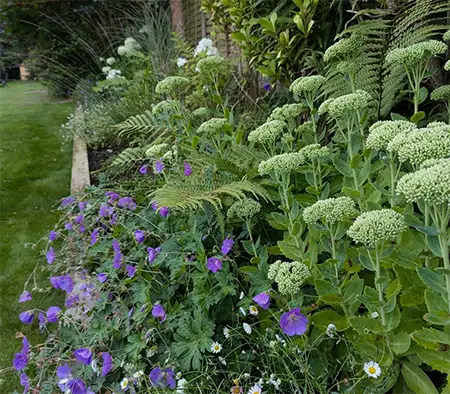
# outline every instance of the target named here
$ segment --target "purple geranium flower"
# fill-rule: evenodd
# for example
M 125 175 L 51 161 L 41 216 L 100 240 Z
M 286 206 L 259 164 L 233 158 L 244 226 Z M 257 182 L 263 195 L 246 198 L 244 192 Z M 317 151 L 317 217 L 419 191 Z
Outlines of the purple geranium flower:
M 164 163 L 160 160 L 158 160 L 157 162 L 156 160 L 155 166 L 155 170 L 157 174 L 161 173 L 164 169 L 165 167 Z
M 135 269 L 137 268 L 131 265 L 126 265 L 126 268 L 128 277 L 133 278 L 135 275 L 137 269 Z
M 187 162 L 185 161 L 183 165 L 184 167 L 184 175 L 187 177 L 191 175 L 192 173 L 192 169 L 191 165 Z
M 59 378 L 62 379 L 67 379 L 71 378 L 72 373 L 70 368 L 67 363 L 62 366 L 59 366 L 56 373 Z
M 78 203 L 78 204 L 80 211 L 86 210 L 85 209 L 86 207 L 88 202 L 86 201 L 82 201 Z
M 228 237 L 223 241 L 221 249 L 222 254 L 226 255 L 231 251 L 234 244 L 234 240 L 231 238 Z
M 169 208 L 166 206 L 162 206 L 159 211 L 160 216 L 163 217 L 167 217 L 169 213 Z
M 148 261 L 150 264 L 153 263 L 156 258 L 157 254 L 156 250 L 154 248 L 148 247 L 147 249 L 148 257 Z
M 133 307 L 129 310 L 128 314 L 128 318 L 129 318 L 134 314 L 135 308 Z
M 111 225 L 115 225 L 117 221 L 117 214 L 115 213 L 113 213 L 111 217 L 110 222 Z
M 82 214 L 79 215 L 75 217 L 75 222 L 78 224 L 82 224 L 84 221 L 84 215 Z
M 260 293 L 253 298 L 253 301 L 266 311 L 270 306 L 270 297 L 268 293 L 264 292 Z
M 55 289 L 59 289 L 64 291 L 68 294 L 72 292 L 74 286 L 73 281 L 70 275 L 66 274 L 61 276 L 55 277 L 50 277 L 50 281 L 52 285 Z
M 27 353 L 21 352 L 15 354 L 13 360 L 13 367 L 18 371 L 22 370 L 27 366 L 28 362 L 28 357 Z
M 102 376 L 105 376 L 112 370 L 113 364 L 112 362 L 113 360 L 110 354 L 106 352 L 105 352 L 103 353 L 102 354 L 102 358 L 103 362 L 102 369 Z
M 112 243 L 112 247 L 115 252 L 120 252 L 120 243 L 115 239 L 113 239 Z
M 32 300 L 32 296 L 30 292 L 26 291 L 24 291 L 19 298 L 19 301 L 17 302 L 21 303 L 26 302 Z
M 109 198 L 110 200 L 114 201 L 120 198 L 119 194 L 113 191 L 107 191 L 109 192 L 105 192 L 105 196 Z
M 113 260 L 113 268 L 115 269 L 119 269 L 121 267 L 122 261 L 122 253 L 120 252 L 115 252 Z
M 145 238 L 145 232 L 141 230 L 137 229 L 134 234 L 136 239 L 138 243 L 140 243 L 144 242 Z
M 100 228 L 96 228 L 91 232 L 90 243 L 91 246 L 96 244 L 98 241 Z
M 158 209 L 158 204 L 156 202 L 152 202 L 151 204 L 151 208 L 155 211 L 159 210 Z
M 45 330 L 46 326 L 46 319 L 45 315 L 41 312 L 39 312 L 38 316 L 39 324 L 39 328 L 42 333 Z
M 97 279 L 98 279 L 100 283 L 104 283 L 107 280 L 108 276 L 106 273 L 100 273 L 97 275 Z
M 139 172 L 144 175 L 147 174 L 148 170 L 148 166 L 147 165 L 143 165 L 139 168 Z
M 152 309 L 152 315 L 154 318 L 158 318 L 160 319 L 160 323 L 164 322 L 166 319 L 166 313 L 163 307 L 159 304 L 155 304 Z
M 24 336 L 22 340 L 22 347 L 21 352 L 24 353 L 28 353 L 30 349 L 30 345 L 28 340 L 26 336 Z
M 71 196 L 69 196 L 67 197 L 62 200 L 61 205 L 62 207 L 66 207 L 71 204 L 75 201 L 75 198 Z
M 24 389 L 23 394 L 25 394 L 29 391 L 30 387 L 30 384 L 28 376 L 24 373 L 23 372 L 20 376 L 20 385 L 25 388 Z
M 175 387 L 174 371 L 169 368 L 163 369 L 158 367 L 151 370 L 149 375 L 150 381 L 151 379 L 153 387 L 164 388 L 169 388 L 174 389 Z
M 119 199 L 118 204 L 119 207 L 127 209 L 134 210 L 136 209 L 136 204 L 132 198 L 130 197 L 123 197 Z
M 52 230 L 49 234 L 49 237 L 48 237 L 50 241 L 55 241 L 57 239 L 58 235 L 58 233 Z
M 65 229 L 69 231 L 73 229 L 73 227 L 72 223 L 68 222 L 67 223 L 66 222 L 64 226 L 65 228 Z
M 51 265 L 54 262 L 55 258 L 55 253 L 53 248 L 51 246 L 46 253 L 46 255 L 47 263 Z
M 211 257 L 207 259 L 207 267 L 211 272 L 215 273 L 220 270 L 222 269 L 222 261 L 219 259 L 215 257 Z
M 114 208 L 105 204 L 102 204 L 99 209 L 99 216 L 103 217 L 107 217 L 109 214 L 109 209 L 112 208 L 112 209 Z
M 279 323 L 282 330 L 286 335 L 290 336 L 301 335 L 305 333 L 307 329 L 308 321 L 307 317 L 300 313 L 300 308 L 294 308 L 289 311 L 282 314 Z
M 31 311 L 27 311 L 20 313 L 19 318 L 22 323 L 28 325 L 32 323 L 34 318 L 34 312 L 30 310 Z
M 80 362 L 86 365 L 88 365 L 91 363 L 92 359 L 92 353 L 90 349 L 88 348 L 80 348 L 74 351 L 74 356 L 78 362 Z
M 60 314 L 61 310 L 62 309 L 56 306 L 53 306 L 49 308 L 46 313 L 46 316 L 49 322 L 54 323 L 56 323 L 58 320 L 58 315 Z
M 85 226 L 84 225 L 80 225 L 79 230 L 80 233 L 85 233 Z
M 78 293 L 74 295 L 69 296 L 71 297 L 67 297 L 65 304 L 66 307 L 71 307 L 80 300 Z
M 67 386 L 70 390 L 71 394 L 86 394 L 86 387 L 84 382 L 80 379 L 73 379 L 69 381 Z
M 270 83 L 266 82 L 265 84 L 264 82 L 263 88 L 265 91 L 269 91 L 271 88 L 271 87 Z

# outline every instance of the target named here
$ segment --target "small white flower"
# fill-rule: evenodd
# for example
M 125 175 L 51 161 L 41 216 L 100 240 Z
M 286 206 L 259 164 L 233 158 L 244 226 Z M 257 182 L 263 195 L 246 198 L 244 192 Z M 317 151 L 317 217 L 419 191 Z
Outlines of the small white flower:
M 222 345 L 221 344 L 217 342 L 213 342 L 211 345 L 211 352 L 215 353 L 215 354 L 219 353 L 222 349 Z
M 126 390 L 128 388 L 129 382 L 127 378 L 123 378 L 121 382 L 120 381 L 120 386 L 122 390 Z
M 187 384 L 187 380 L 183 378 L 183 379 L 178 380 L 177 385 L 177 391 L 176 389 L 177 394 L 184 394 L 185 392 L 184 390 Z
M 333 324 L 329 324 L 326 330 L 326 335 L 330 337 L 331 338 L 333 338 L 336 331 L 336 326 Z
M 244 372 L 243 377 L 246 379 L 250 378 L 250 374 L 249 373 L 245 373 Z
M 379 366 L 379 364 L 373 361 L 369 361 L 364 364 L 364 370 L 368 376 L 368 377 L 377 378 L 381 375 L 381 369 Z
M 100 62 L 104 62 L 106 60 L 102 57 L 100 57 L 99 60 Z
M 115 63 L 116 59 L 113 57 L 108 57 L 110 58 L 106 59 L 106 63 L 111 66 L 112 65 Z
M 102 68 L 102 72 L 105 74 L 108 74 L 111 69 L 111 67 L 107 66 L 106 66 Z
M 177 375 L 176 373 L 175 377 L 177 380 L 181 379 L 182 375 L 182 373 L 181 372 L 177 372 Z
M 243 316 L 246 316 L 246 310 L 245 312 L 244 308 L 240 307 L 239 310 Z
M 133 374 L 133 378 L 138 379 L 144 375 L 144 372 L 141 370 L 138 371 Z
M 272 384 L 275 388 L 275 390 L 279 390 L 279 387 L 281 383 L 281 381 L 280 379 L 276 379 L 276 377 L 273 373 L 272 375 L 271 373 L 270 378 L 267 382 L 267 383 Z
M 224 327 L 223 330 L 224 337 L 227 339 L 230 337 L 230 329 L 228 327 Z
M 248 394 L 262 394 L 262 387 L 258 384 L 255 385 L 249 389 Z
M 220 362 L 225 366 L 227 365 L 227 363 L 225 359 L 226 358 L 224 358 L 220 356 L 218 357 Z
M 371 315 L 371 317 L 375 319 L 378 318 L 379 315 L 378 312 L 374 311 L 376 312 L 372 312 Z
M 252 333 L 252 329 L 250 325 L 249 324 L 244 322 L 243 324 L 243 328 L 244 330 L 247 334 L 251 334 Z
M 256 306 L 252 305 L 249 308 L 249 312 L 250 314 L 255 316 L 258 315 L 258 310 Z
M 181 57 L 177 59 L 177 63 L 176 63 L 178 67 L 182 67 L 189 61 L 185 58 Z
M 93 361 L 92 359 L 91 366 L 91 367 L 96 374 L 98 371 L 97 361 L 94 359 Z
M 245 295 L 243 291 L 242 293 L 241 291 L 239 299 L 242 300 L 243 299 Z

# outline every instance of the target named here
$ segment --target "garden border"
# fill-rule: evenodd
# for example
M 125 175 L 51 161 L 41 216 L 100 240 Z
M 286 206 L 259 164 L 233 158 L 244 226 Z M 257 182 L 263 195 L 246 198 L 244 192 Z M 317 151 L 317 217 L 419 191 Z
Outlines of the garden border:
M 75 194 L 81 191 L 86 187 L 90 186 L 89 164 L 88 161 L 87 148 L 86 144 L 79 135 L 75 135 L 73 143 L 72 163 L 71 182 L 71 194 Z M 83 116 L 78 112 L 82 112 L 80 108 L 76 108 L 76 116 Z

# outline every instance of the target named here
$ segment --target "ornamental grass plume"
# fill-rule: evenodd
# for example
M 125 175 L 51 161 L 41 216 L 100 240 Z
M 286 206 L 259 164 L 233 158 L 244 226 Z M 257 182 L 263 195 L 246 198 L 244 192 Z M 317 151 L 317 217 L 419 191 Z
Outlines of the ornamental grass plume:
M 427 60 L 436 55 L 445 53 L 447 49 L 447 45 L 445 43 L 435 40 L 428 40 L 408 46 L 404 48 L 398 48 L 391 51 L 386 55 L 386 64 L 398 65 L 402 64 L 408 67 L 414 67 L 419 63 Z
M 300 154 L 304 156 L 305 160 L 311 162 L 314 160 L 322 160 L 330 157 L 330 152 L 329 148 L 325 146 L 321 146 L 320 144 L 311 144 L 302 148 L 299 152 Z
M 156 116 L 157 115 L 159 115 L 163 113 L 174 113 L 179 112 L 179 111 L 181 107 L 181 103 L 177 100 L 164 100 L 160 102 L 159 102 L 152 107 L 152 114 Z
M 306 93 L 314 93 L 324 85 L 326 78 L 322 76 L 318 75 L 313 76 L 309 76 L 301 77 L 297 79 L 290 85 L 289 90 L 293 93 L 299 96 Z
M 269 117 L 268 116 L 267 122 L 274 121 L 280 121 L 284 122 L 293 119 L 297 118 L 300 114 L 304 112 L 304 105 L 295 103 L 293 104 L 286 104 L 281 107 L 278 107 L 274 109 Z
M 178 76 L 169 76 L 159 82 L 158 83 L 155 88 L 156 93 L 160 94 L 164 94 L 171 95 L 177 93 L 177 94 L 189 84 L 189 79 L 184 77 Z
M 354 201 L 350 197 L 342 196 L 343 197 L 331 198 L 317 201 L 316 203 L 309 207 L 305 208 L 303 214 L 303 218 L 307 224 L 313 225 L 319 221 L 332 225 L 336 223 L 353 217 L 358 214 Z
M 335 118 L 340 118 L 358 111 L 363 111 L 369 107 L 369 103 L 372 99 L 369 93 L 358 89 L 355 93 L 351 93 L 334 99 L 328 106 L 328 113 Z
M 291 171 L 297 168 L 305 162 L 305 158 L 304 155 L 298 152 L 292 153 L 285 153 L 278 155 L 274 156 L 267 160 L 260 163 L 258 169 L 260 175 L 267 175 L 272 173 L 278 176 L 287 174 Z
M 353 34 L 351 37 L 342 39 L 331 46 L 325 51 L 324 56 L 324 61 L 327 63 L 333 60 L 342 60 L 352 58 L 362 47 L 364 43 L 363 37 Z
M 405 131 L 409 132 L 417 129 L 417 126 L 412 122 L 400 120 L 394 121 L 379 121 L 373 124 L 369 129 L 369 134 L 366 141 L 366 147 L 372 149 L 382 150 L 386 150 L 388 145 L 393 139 L 397 135 Z
M 431 93 L 430 98 L 435 101 L 442 100 L 446 101 L 450 101 L 450 85 L 445 85 L 441 86 L 436 89 Z
M 199 134 L 203 134 L 209 136 L 215 135 L 221 133 L 228 124 L 227 120 L 223 118 L 213 118 L 203 123 L 198 127 L 197 132 Z
M 248 142 L 257 142 L 263 145 L 274 145 L 278 137 L 282 134 L 284 129 L 285 129 L 286 125 L 283 121 L 277 120 L 273 120 L 267 122 L 255 129 L 250 132 L 248 136 Z
M 250 198 L 244 198 L 246 199 L 239 200 L 232 204 L 228 210 L 227 213 L 228 218 L 238 218 L 245 221 L 259 213 L 261 209 L 261 204 L 254 200 Z
M 296 261 L 290 262 L 283 262 L 278 260 L 269 266 L 268 279 L 275 281 L 277 283 L 279 292 L 284 295 L 295 295 L 301 291 L 301 287 L 305 282 L 307 278 L 311 276 L 309 269 L 304 263 Z
M 403 216 L 392 209 L 382 209 L 362 213 L 354 222 L 347 232 L 348 235 L 357 243 L 362 243 L 367 246 L 373 248 L 384 241 L 391 241 L 396 239 L 407 227 Z

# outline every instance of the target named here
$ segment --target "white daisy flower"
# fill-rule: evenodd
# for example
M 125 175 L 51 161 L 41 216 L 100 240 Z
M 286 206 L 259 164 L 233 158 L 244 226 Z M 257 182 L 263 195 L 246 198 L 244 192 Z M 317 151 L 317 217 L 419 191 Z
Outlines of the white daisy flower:
M 246 310 L 245 312 L 244 308 L 240 307 L 239 310 L 243 316 L 246 316 Z
M 377 378 L 381 375 L 381 369 L 378 363 L 377 363 L 373 361 L 369 361 L 364 364 L 364 370 L 368 376 L 368 377 Z
M 123 378 L 121 382 L 120 381 L 120 386 L 122 390 L 126 390 L 127 389 L 129 384 L 129 380 L 127 378 Z
M 336 326 L 333 324 L 329 324 L 326 330 L 326 335 L 330 337 L 331 338 L 333 338 L 336 331 Z
M 224 337 L 227 339 L 230 337 L 230 329 L 228 327 L 224 327 L 223 330 Z
M 249 308 L 249 312 L 250 314 L 255 316 L 258 315 L 258 310 L 256 306 L 252 305 Z
M 221 344 L 217 342 L 213 342 L 211 345 L 211 352 L 215 353 L 215 354 L 219 353 L 222 349 L 222 345 Z
M 243 324 L 243 328 L 244 330 L 247 334 L 251 334 L 252 333 L 252 329 L 250 325 L 249 324 L 244 322 Z
M 249 389 L 248 394 L 262 394 L 262 387 L 258 384 L 255 385 Z
M 376 312 L 372 312 L 371 315 L 371 317 L 375 319 L 376 317 L 377 319 L 379 315 L 378 312 L 374 311 Z

